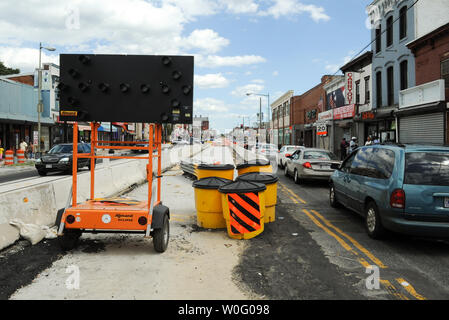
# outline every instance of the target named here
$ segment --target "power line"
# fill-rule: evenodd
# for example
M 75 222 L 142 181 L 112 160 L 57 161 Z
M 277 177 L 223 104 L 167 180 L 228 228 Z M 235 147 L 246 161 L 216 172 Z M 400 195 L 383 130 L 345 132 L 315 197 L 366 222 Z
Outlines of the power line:
M 355 55 L 352 57 L 350 61 L 354 60 L 357 57 L 373 44 L 375 42 L 376 42 L 378 38 L 382 36 L 386 31 L 387 33 L 388 28 L 384 29 L 386 30 L 381 31 L 381 33 L 380 35 L 376 37 L 366 46 L 362 49 Z M 407 12 L 414 7 L 419 0 L 416 0 L 411 6 L 407 8 Z M 392 26 L 393 26 L 395 22 L 399 21 L 401 17 L 401 15 L 393 21 Z M 334 76 L 341 70 L 339 69 L 333 74 L 331 75 Z

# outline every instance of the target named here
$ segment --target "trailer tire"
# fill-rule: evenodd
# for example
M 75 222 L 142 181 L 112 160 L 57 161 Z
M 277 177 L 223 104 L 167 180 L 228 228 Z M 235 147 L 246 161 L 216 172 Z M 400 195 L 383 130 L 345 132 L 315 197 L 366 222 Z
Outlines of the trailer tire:
M 63 235 L 58 237 L 58 240 L 61 247 L 64 251 L 68 251 L 74 249 L 77 245 L 80 237 L 82 233 L 80 230 L 65 229 Z
M 162 227 L 154 230 L 153 233 L 153 243 L 155 251 L 161 253 L 165 252 L 168 246 L 169 238 L 169 219 L 167 214 L 165 214 L 163 218 L 163 220 Z

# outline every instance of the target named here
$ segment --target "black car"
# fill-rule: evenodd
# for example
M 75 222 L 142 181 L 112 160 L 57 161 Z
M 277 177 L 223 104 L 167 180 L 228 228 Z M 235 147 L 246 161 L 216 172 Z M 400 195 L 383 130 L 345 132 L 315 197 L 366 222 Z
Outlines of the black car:
M 72 173 L 73 143 L 66 144 L 59 144 L 54 146 L 49 152 L 44 154 L 41 158 L 36 161 L 35 166 L 40 176 L 45 176 L 49 172 L 64 171 L 62 172 Z M 78 143 L 78 153 L 90 153 L 91 149 L 90 144 L 84 143 Z M 90 159 L 82 158 L 78 158 L 78 168 L 82 168 L 87 166 L 90 169 L 91 162 Z

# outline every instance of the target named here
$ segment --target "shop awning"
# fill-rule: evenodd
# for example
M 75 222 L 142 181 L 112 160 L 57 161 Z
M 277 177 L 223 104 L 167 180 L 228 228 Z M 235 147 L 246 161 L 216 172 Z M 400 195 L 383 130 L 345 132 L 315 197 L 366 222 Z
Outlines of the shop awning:
M 416 106 L 412 107 L 409 107 L 397 110 L 395 113 L 398 117 L 405 116 L 423 114 L 427 113 L 440 112 L 444 112 L 446 109 L 446 103 L 443 101 L 438 101 L 440 102 L 435 102 Z
M 99 126 L 98 131 L 103 132 L 110 132 L 111 130 L 111 124 L 109 123 L 102 123 L 100 127 Z M 112 132 L 116 132 L 118 131 L 116 127 L 114 126 L 112 126 Z

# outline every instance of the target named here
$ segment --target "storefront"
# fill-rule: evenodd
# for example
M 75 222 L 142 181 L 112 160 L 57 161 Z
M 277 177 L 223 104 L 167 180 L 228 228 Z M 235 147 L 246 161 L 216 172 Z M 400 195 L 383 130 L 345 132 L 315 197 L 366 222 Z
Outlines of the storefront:
M 446 142 L 446 125 L 447 121 L 446 104 L 445 102 L 439 102 L 432 104 L 423 106 L 416 108 L 396 111 L 396 114 L 398 118 L 399 126 L 399 139 L 400 143 L 417 144 L 444 145 Z
M 353 104 L 334 109 L 333 116 L 334 121 L 333 126 L 333 132 L 334 152 L 340 159 L 341 155 L 340 143 L 344 137 L 348 143 L 354 135 L 356 136 L 354 125 L 354 119 L 356 106 Z
M 393 114 L 395 109 L 393 108 L 386 108 L 382 109 L 374 109 L 370 111 L 362 112 L 358 115 L 357 120 L 363 124 L 363 134 L 357 137 L 363 136 L 363 144 L 367 141 L 368 137 L 371 137 L 373 141 L 378 139 L 380 143 L 396 142 L 396 120 Z M 359 144 L 362 144 L 361 140 Z
M 329 110 L 318 114 L 318 119 L 314 126 L 316 129 L 317 138 L 316 136 L 316 147 L 319 148 L 328 150 L 333 152 L 333 148 L 331 136 L 332 132 L 333 114 L 333 110 Z

